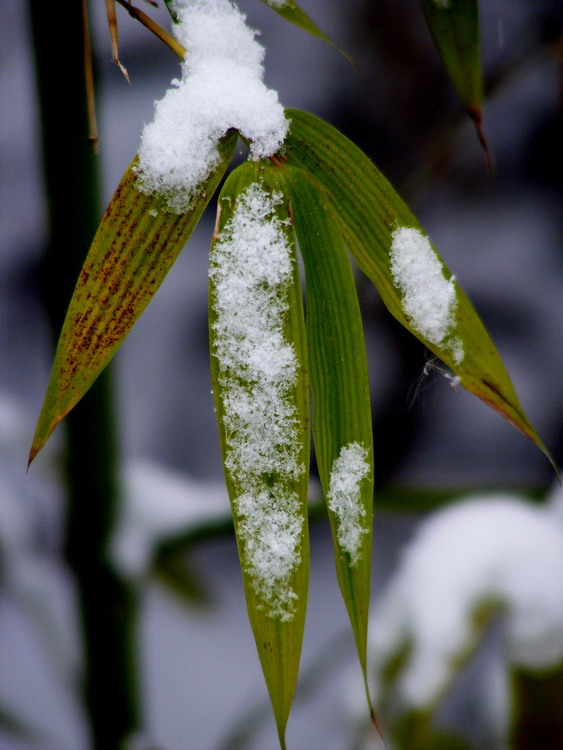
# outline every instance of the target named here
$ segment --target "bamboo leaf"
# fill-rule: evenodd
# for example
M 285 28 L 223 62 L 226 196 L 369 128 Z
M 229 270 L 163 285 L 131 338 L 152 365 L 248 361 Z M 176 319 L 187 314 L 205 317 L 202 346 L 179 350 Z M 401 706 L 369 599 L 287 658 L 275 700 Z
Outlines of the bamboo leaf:
M 475 124 L 479 139 L 487 157 L 489 168 L 492 169 L 488 147 L 482 127 L 483 78 L 481 65 L 478 0 L 420 0 L 427 25 L 439 55 L 445 67 L 451 82 L 464 108 Z
M 231 501 L 249 616 L 277 724 L 281 747 L 285 747 L 285 728 L 296 684 L 306 608 L 309 555 L 307 521 L 307 504 L 309 445 L 309 415 L 306 347 L 300 283 L 288 202 L 283 196 L 283 178 L 273 166 L 248 162 L 235 170 L 225 183 L 219 201 L 217 226 L 211 250 L 209 312 L 212 381 L 227 487 Z
M 363 327 L 352 270 L 340 229 L 333 216 L 333 210 L 325 191 L 300 169 L 285 167 L 291 189 L 291 203 L 296 233 L 306 272 L 306 322 L 313 406 L 313 434 L 320 476 L 327 504 L 334 542 L 337 576 L 351 622 L 364 678 L 369 706 L 373 716 L 366 679 L 366 646 L 369 603 L 373 505 L 373 452 L 369 384 Z
M 469 112 L 481 112 L 483 92 L 479 35 L 479 19 L 478 0 L 420 0 L 428 28 L 455 90 L 460 98 L 465 109 Z
M 443 340 L 430 339 L 419 330 L 413 317 L 405 310 L 406 298 L 392 271 L 391 251 L 395 235 L 400 230 L 413 230 L 422 244 L 426 241 L 415 218 L 391 185 L 360 149 L 330 125 L 310 114 L 294 110 L 287 110 L 291 125 L 280 160 L 307 170 L 327 191 L 349 248 L 359 266 L 376 286 L 385 304 L 394 317 L 449 366 L 461 384 L 498 412 L 537 445 L 553 463 L 552 459 L 521 407 L 507 372 L 495 347 L 472 305 L 439 256 L 432 253 L 440 265 L 443 282 L 455 290 L 455 305 L 451 327 Z
M 295 25 L 329 44 L 339 51 L 350 63 L 355 64 L 349 54 L 338 46 L 331 38 L 319 29 L 319 28 L 299 6 L 294 0 L 261 0 L 287 21 Z
M 45 399 L 35 432 L 29 460 L 33 460 L 61 419 L 76 405 L 111 359 L 127 334 L 157 290 L 198 222 L 201 215 L 216 189 L 232 157 L 237 137 L 233 130 L 220 143 L 221 163 L 201 186 L 190 210 L 182 215 L 168 213 L 159 198 L 139 192 L 136 184 L 135 159 L 125 173 L 104 215 L 84 264 L 67 313 L 58 345 Z

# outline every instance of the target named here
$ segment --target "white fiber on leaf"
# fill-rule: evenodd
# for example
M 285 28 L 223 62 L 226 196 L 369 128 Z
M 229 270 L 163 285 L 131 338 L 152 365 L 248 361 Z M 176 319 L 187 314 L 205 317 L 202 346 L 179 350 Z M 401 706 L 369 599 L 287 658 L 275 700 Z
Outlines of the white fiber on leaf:
M 291 395 L 297 382 L 297 357 L 292 344 L 285 339 L 284 330 L 289 305 L 288 294 L 293 274 L 291 249 L 284 231 L 284 221 L 276 217 L 275 208 L 281 201 L 281 195 L 268 193 L 260 183 L 254 183 L 238 196 L 235 210 L 214 245 L 210 273 L 213 284 L 212 305 L 215 313 L 213 355 L 217 358 L 219 377 L 223 395 L 223 420 L 227 446 L 225 467 L 235 486 L 244 490 L 234 501 L 236 513 L 242 518 L 237 532 L 245 550 L 245 568 L 269 615 L 285 620 L 292 619 L 296 595 L 289 584 L 300 558 L 299 547 L 303 526 L 298 498 L 294 489 L 295 482 L 303 473 L 298 416 Z
M 473 615 L 482 603 L 497 602 L 502 608 L 506 655 L 508 663 L 536 670 L 548 669 L 563 661 L 563 531 L 554 514 L 508 495 L 493 495 L 468 498 L 434 515 L 422 527 L 417 537 L 406 550 L 400 567 L 372 613 L 370 641 L 374 663 L 383 665 L 406 644 L 410 644 L 409 656 L 400 676 L 399 689 L 402 700 L 414 707 L 430 706 L 455 674 L 455 665 L 471 645 L 475 635 L 472 622 Z
M 162 195 L 170 212 L 184 213 L 196 197 L 198 185 L 208 177 L 219 161 L 218 142 L 233 127 L 251 141 L 251 158 L 258 159 L 272 155 L 281 145 L 287 132 L 288 124 L 276 92 L 266 88 L 263 82 L 263 65 L 264 49 L 255 40 L 256 32 L 245 25 L 245 16 L 228 0 L 181 0 L 175 4 L 179 22 L 174 27 L 174 33 L 187 52 L 182 68 L 182 80 L 175 80 L 163 99 L 155 104 L 155 119 L 143 129 L 139 153 L 138 186 L 143 193 Z
M 357 443 L 350 443 L 342 448 L 338 457 L 334 460 L 330 477 L 329 488 L 327 499 L 328 508 L 335 514 L 337 521 L 337 538 L 340 545 L 349 555 L 351 564 L 355 565 L 359 560 L 363 535 L 369 532 L 362 522 L 366 512 L 361 502 L 361 484 L 369 475 L 370 467 L 367 461 L 368 453 L 364 447 Z
M 452 331 L 455 323 L 454 316 L 457 304 L 456 293 L 453 276 L 450 280 L 445 279 L 443 266 L 427 238 L 418 229 L 411 227 L 402 227 L 393 232 L 390 254 L 391 270 L 395 284 L 402 294 L 402 304 L 404 312 L 414 329 L 430 342 L 436 345 L 443 345 L 449 350 L 455 363 L 460 365 L 464 355 L 463 345 L 460 339 L 452 336 Z

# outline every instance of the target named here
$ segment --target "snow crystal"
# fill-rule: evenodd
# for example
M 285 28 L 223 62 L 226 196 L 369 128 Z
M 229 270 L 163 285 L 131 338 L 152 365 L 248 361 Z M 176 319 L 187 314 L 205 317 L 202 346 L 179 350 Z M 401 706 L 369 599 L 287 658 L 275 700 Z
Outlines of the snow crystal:
M 408 641 L 412 646 L 411 654 L 401 676 L 400 693 L 409 704 L 418 707 L 428 706 L 448 683 L 452 675 L 452 666 L 473 642 L 472 615 L 482 603 L 497 602 L 503 607 L 508 660 L 513 664 L 537 670 L 548 668 L 563 661 L 563 532 L 546 509 L 533 506 L 510 496 L 499 496 L 469 498 L 437 514 L 424 524 L 415 540 L 407 549 L 399 570 L 373 612 L 370 640 L 376 662 L 382 664 Z
M 362 524 L 362 520 L 366 513 L 361 501 L 361 484 L 369 475 L 370 467 L 367 461 L 368 453 L 364 447 L 357 443 L 350 443 L 342 448 L 338 458 L 334 460 L 330 477 L 329 488 L 327 499 L 328 506 L 335 515 L 337 520 L 337 538 L 340 544 L 349 555 L 351 564 L 357 564 L 359 557 L 362 538 L 368 531 Z
M 291 395 L 297 380 L 297 359 L 294 347 L 284 338 L 284 325 L 289 305 L 287 297 L 293 274 L 291 251 L 284 232 L 283 220 L 276 217 L 275 208 L 281 201 L 281 195 L 266 192 L 261 183 L 254 183 L 239 195 L 235 210 L 215 243 L 210 270 L 213 285 L 212 302 L 216 317 L 214 351 L 219 367 L 219 379 L 223 389 L 223 417 L 227 446 L 225 467 L 235 485 L 244 489 L 234 503 L 236 512 L 242 517 L 238 532 L 247 556 L 246 568 L 256 592 L 272 617 L 291 620 L 296 593 L 290 588 L 290 579 L 300 559 L 299 548 L 303 522 L 299 515 L 299 501 L 293 489 L 294 483 L 303 473 L 304 467 L 300 459 L 299 423 Z
M 401 227 L 392 233 L 392 244 L 390 254 L 391 270 L 395 284 L 403 294 L 403 310 L 414 328 L 431 343 L 441 346 L 451 335 L 451 330 L 454 325 L 454 315 L 457 303 L 455 286 L 453 277 L 448 280 L 444 277 L 443 266 L 431 246 L 429 241 L 418 229 L 411 227 Z M 464 356 L 463 345 L 460 339 L 452 338 L 446 343 L 455 363 L 459 365 Z
M 235 128 L 251 141 L 251 158 L 257 159 L 269 156 L 278 150 L 286 135 L 288 124 L 276 92 L 267 89 L 262 80 L 264 50 L 255 40 L 256 32 L 245 25 L 245 16 L 228 0 L 183 0 L 175 4 L 180 22 L 173 28 L 177 38 L 188 51 L 182 66 L 182 78 L 172 82 L 172 87 L 155 106 L 155 119 L 143 129 L 139 153 L 138 186 L 143 193 L 162 195 L 170 212 L 181 213 L 188 209 L 191 201 L 198 195 L 198 185 L 206 179 L 219 162 L 218 141 L 229 129 Z

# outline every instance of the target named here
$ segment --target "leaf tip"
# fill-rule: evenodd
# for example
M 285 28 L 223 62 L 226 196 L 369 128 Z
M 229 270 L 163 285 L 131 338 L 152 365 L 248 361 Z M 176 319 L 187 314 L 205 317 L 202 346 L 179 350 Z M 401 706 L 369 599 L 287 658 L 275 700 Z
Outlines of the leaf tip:
M 40 449 L 41 448 L 34 446 L 36 445 L 32 445 L 32 446 L 29 453 L 26 470 L 26 473 L 28 473 L 31 464 L 37 455 Z
M 68 409 L 65 413 L 58 416 L 51 421 L 46 428 L 41 414 L 40 415 L 30 451 L 27 464 L 27 472 L 31 464 L 45 445 L 55 428 L 68 412 Z
M 370 721 L 376 731 L 382 742 L 385 749 L 387 749 L 385 738 L 377 717 L 372 700 L 370 692 L 365 668 L 362 666 L 364 682 L 364 686 L 368 708 Z
M 483 116 L 481 107 L 476 105 L 469 105 L 466 109 L 468 115 L 473 122 L 479 142 L 484 152 L 488 175 L 492 178 L 495 176 L 495 172 L 492 154 L 483 127 Z

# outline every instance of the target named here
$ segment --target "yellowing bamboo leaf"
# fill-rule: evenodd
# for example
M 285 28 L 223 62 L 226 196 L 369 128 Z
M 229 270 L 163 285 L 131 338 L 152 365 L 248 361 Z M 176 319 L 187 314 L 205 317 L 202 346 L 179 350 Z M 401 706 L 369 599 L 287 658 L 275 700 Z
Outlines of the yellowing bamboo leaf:
M 306 608 L 309 557 L 307 519 L 307 505 L 309 450 L 309 410 L 306 344 L 298 267 L 288 202 L 283 196 L 283 178 L 273 166 L 250 162 L 236 169 L 228 178 L 219 197 L 217 226 L 212 244 L 210 261 L 209 322 L 213 389 L 227 486 L 231 501 L 249 616 L 276 720 L 281 747 L 285 747 L 285 729 L 296 685 Z
M 334 542 L 337 576 L 351 622 L 364 678 L 369 707 L 373 717 L 366 676 L 366 650 L 370 587 L 370 573 L 373 509 L 373 454 L 369 384 L 363 327 L 352 270 L 341 231 L 333 215 L 333 209 L 324 190 L 302 170 L 286 166 L 284 170 L 290 186 L 292 211 L 297 239 L 305 267 L 306 285 L 306 322 L 313 407 L 313 434 L 319 472 L 327 504 Z
M 190 210 L 183 214 L 170 214 L 158 198 L 140 192 L 136 185 L 135 159 L 125 173 L 105 213 L 84 264 L 71 300 L 58 345 L 45 399 L 35 432 L 29 460 L 33 460 L 61 419 L 76 405 L 108 363 L 158 288 L 198 222 L 201 215 L 216 189 L 232 157 L 237 137 L 233 130 L 220 143 L 221 160 L 217 168 L 200 186 Z
M 287 110 L 291 125 L 280 160 L 308 171 L 327 191 L 348 246 L 359 266 L 375 285 L 389 311 L 410 331 L 451 368 L 460 383 L 499 413 L 534 442 L 553 463 L 549 454 L 521 407 L 508 374 L 494 345 L 473 307 L 458 284 L 421 230 L 416 219 L 390 184 L 360 149 L 330 125 L 310 114 L 294 110 Z M 439 304 L 432 298 L 437 289 Z M 438 318 L 428 320 L 435 312 Z M 407 263 L 409 254 L 413 264 Z

